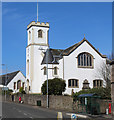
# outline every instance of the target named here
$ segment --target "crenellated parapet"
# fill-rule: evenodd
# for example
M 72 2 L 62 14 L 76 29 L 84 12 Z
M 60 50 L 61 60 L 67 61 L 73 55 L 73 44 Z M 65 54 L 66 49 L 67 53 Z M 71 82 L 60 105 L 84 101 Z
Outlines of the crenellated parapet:
M 33 21 L 27 26 L 27 30 L 28 29 L 33 26 L 44 27 L 48 27 L 49 29 L 49 24 L 50 23 L 46 22 L 47 23 L 41 22 L 42 23 Z

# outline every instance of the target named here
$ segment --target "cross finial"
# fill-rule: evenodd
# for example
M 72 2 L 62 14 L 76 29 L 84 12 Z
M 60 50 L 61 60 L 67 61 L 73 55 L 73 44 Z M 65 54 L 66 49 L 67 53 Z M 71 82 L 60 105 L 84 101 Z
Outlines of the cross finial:
M 84 33 L 84 37 L 85 39 L 85 35 Z

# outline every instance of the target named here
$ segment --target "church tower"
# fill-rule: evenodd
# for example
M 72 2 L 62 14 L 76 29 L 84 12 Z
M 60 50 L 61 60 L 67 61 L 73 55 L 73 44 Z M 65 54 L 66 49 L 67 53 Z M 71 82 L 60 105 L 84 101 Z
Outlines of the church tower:
M 26 72 L 27 88 L 27 92 L 32 93 L 41 93 L 41 87 L 42 83 L 41 76 L 41 64 L 43 57 L 44 54 L 43 53 L 45 52 L 49 45 L 48 44 L 48 37 L 49 27 L 49 23 L 43 23 L 32 21 L 27 27 L 27 31 L 28 41 L 26 49 Z

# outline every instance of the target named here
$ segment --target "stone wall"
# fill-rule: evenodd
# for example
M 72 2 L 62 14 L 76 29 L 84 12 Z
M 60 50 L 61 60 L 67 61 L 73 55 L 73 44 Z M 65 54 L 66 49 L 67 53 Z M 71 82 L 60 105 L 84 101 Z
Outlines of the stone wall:
M 100 112 L 102 113 L 106 113 L 106 109 L 109 109 L 109 103 L 113 103 L 112 102 L 111 100 L 102 100 L 102 98 L 99 102 L 100 106 Z
M 78 112 L 80 111 L 81 113 L 82 108 L 80 107 L 78 107 L 78 102 L 76 101 L 74 102 L 72 97 L 68 96 L 58 96 L 50 95 L 49 98 L 49 108 L 63 110 L 65 110 L 73 112 Z M 41 106 L 43 107 L 47 107 L 47 96 L 45 95 L 41 95 L 25 94 L 18 94 L 14 95 L 14 100 L 13 100 L 14 102 L 18 102 L 19 100 L 20 95 L 21 97 L 24 102 L 24 104 L 28 104 L 37 106 L 37 101 L 41 101 Z M 109 103 L 111 103 L 111 101 L 103 100 L 99 100 L 100 107 L 100 111 L 101 113 L 105 113 L 107 108 L 108 108 Z M 7 101 L 12 101 L 12 100 L 12 96 L 7 96 Z
M 58 96 L 50 95 L 49 98 L 49 108 L 59 109 L 61 110 L 65 110 L 72 111 L 73 109 L 73 101 L 72 97 L 68 96 Z M 46 107 L 47 105 L 47 96 L 45 95 L 41 95 L 27 94 L 18 94 L 14 95 L 14 102 L 18 102 L 19 100 L 20 95 L 22 99 L 23 102 L 24 100 L 24 104 L 26 104 L 35 105 L 35 106 L 37 105 L 37 101 L 41 101 L 41 105 L 42 107 Z M 12 96 L 7 96 L 7 101 L 12 101 Z

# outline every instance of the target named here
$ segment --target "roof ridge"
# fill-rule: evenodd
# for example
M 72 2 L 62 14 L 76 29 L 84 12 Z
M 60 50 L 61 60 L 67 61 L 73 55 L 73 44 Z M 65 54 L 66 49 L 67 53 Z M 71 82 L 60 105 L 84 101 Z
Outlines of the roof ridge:
M 6 74 L 0 75 L 0 76 L 4 76 L 9 74 L 16 73 L 17 72 L 17 73 L 21 71 L 19 70 L 17 71 L 8 73 Z

